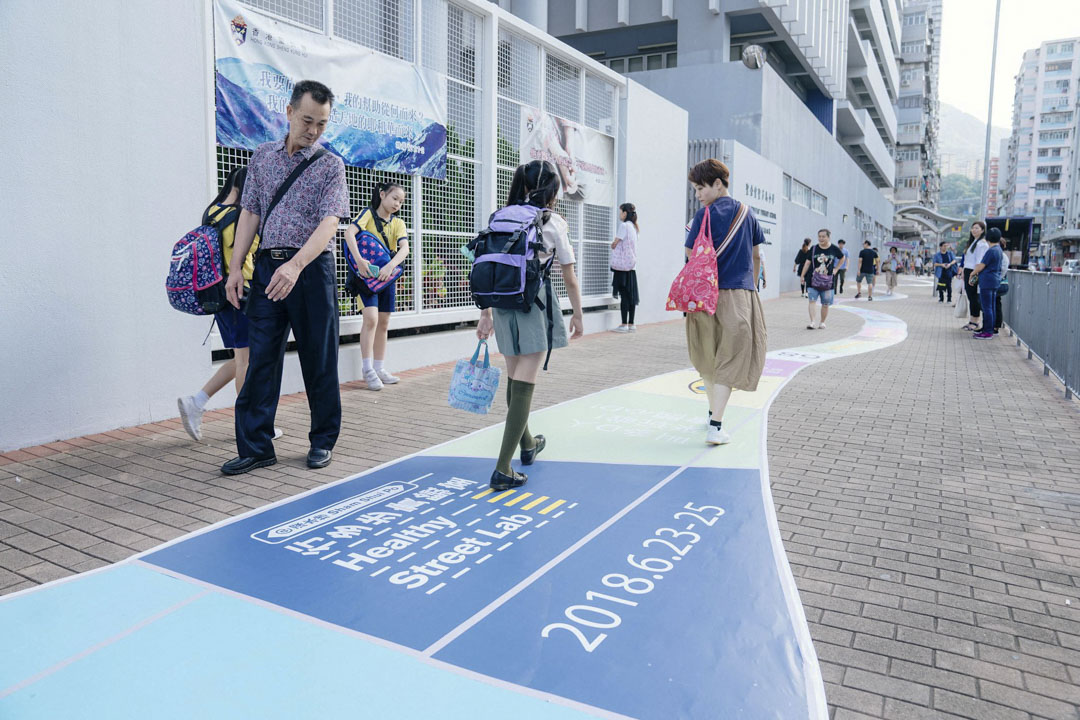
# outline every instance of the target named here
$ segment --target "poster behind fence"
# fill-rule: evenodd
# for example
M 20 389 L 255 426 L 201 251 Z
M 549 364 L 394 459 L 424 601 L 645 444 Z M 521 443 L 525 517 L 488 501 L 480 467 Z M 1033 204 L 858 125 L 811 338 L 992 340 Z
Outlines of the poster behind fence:
M 614 168 L 614 138 L 579 124 L 531 107 L 523 107 L 521 111 L 521 162 L 525 163 L 536 159 L 544 159 L 553 163 L 560 169 L 563 197 L 572 200 L 580 200 L 593 205 L 612 206 L 616 203 Z
M 321 141 L 348 165 L 445 179 L 446 172 L 446 80 L 437 74 L 349 42 L 332 40 L 323 35 L 280 23 L 231 0 L 215 0 L 216 129 L 217 141 L 221 146 L 253 150 L 263 142 L 283 139 L 287 131 L 286 110 L 294 83 L 304 79 L 318 80 L 329 86 L 336 97 L 329 124 Z

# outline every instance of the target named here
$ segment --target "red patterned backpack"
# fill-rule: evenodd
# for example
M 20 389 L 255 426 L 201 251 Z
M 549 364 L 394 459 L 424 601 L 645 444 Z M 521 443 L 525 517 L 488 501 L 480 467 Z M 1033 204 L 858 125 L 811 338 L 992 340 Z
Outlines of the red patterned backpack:
M 665 308 L 670 311 L 695 312 L 704 311 L 715 315 L 718 298 L 718 273 L 716 260 L 727 247 L 735 236 L 748 215 L 748 206 L 737 201 L 737 207 L 728 232 L 723 242 L 714 252 L 711 232 L 710 209 L 706 207 L 701 225 L 688 261 L 672 283 Z

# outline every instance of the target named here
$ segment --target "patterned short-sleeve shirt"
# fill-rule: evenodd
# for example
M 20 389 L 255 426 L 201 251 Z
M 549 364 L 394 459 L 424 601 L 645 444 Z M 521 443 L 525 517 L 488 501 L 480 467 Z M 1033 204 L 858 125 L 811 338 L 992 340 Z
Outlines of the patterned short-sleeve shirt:
M 260 249 L 284 248 L 297 249 L 303 246 L 324 218 L 329 217 L 349 218 L 348 194 L 343 163 L 340 157 L 327 153 L 309 167 L 296 181 L 274 210 L 262 228 Z M 250 162 L 241 203 L 242 207 L 261 218 L 280 186 L 296 167 L 316 151 L 316 146 L 300 149 L 289 157 L 283 140 L 261 144 L 256 150 Z M 333 250 L 333 239 L 327 244 L 327 250 Z

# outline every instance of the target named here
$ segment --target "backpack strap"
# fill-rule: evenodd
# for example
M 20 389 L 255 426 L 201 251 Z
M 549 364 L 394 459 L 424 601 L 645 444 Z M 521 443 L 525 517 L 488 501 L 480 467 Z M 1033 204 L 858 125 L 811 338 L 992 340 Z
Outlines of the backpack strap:
M 302 175 L 304 171 L 328 152 L 323 148 L 319 148 L 308 158 L 299 164 L 278 188 L 266 211 L 263 215 L 260 230 L 260 237 L 264 236 L 265 227 L 270 215 L 298 178 Z
M 746 204 L 736 201 L 737 207 L 727 234 L 720 246 L 714 254 L 718 257 L 727 248 L 741 227 L 748 214 L 749 210 Z M 707 208 L 705 212 L 710 212 Z

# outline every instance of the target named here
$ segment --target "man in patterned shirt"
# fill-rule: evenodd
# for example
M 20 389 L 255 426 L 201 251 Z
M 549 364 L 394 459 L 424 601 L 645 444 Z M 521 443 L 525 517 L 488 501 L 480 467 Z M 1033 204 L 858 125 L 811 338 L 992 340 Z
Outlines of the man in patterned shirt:
M 317 152 L 316 144 L 328 123 L 334 97 L 329 87 L 307 79 L 295 85 L 287 110 L 288 134 L 284 140 L 265 143 L 257 148 L 249 165 L 235 237 L 232 268 L 241 268 L 256 231 L 260 229 L 260 240 L 246 311 L 250 321 L 250 357 L 248 374 L 234 409 L 238 457 L 222 465 L 222 473 L 234 475 L 277 463 L 272 441 L 274 420 L 279 399 L 286 342 L 291 327 L 296 343 L 311 414 L 310 447 L 306 464 L 313 469 L 328 466 L 340 430 L 341 408 L 338 369 L 339 329 L 333 242 L 340 218 L 350 217 L 343 161 L 328 152 L 315 161 L 299 176 L 268 217 L 264 216 L 279 188 L 294 169 Z M 229 302 L 240 308 L 245 282 L 238 270 L 231 272 L 226 287 Z

